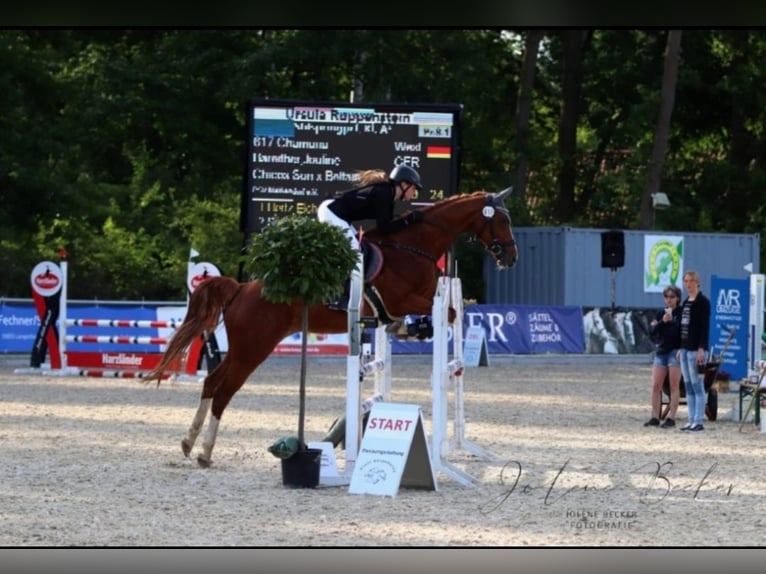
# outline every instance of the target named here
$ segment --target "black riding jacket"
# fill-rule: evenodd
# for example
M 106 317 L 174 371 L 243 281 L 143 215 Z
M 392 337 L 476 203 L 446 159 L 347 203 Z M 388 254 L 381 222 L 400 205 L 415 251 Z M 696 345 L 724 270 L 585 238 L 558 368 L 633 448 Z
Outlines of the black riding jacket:
M 699 291 L 694 301 L 689 301 L 688 296 L 681 305 L 682 311 L 681 336 L 681 347 L 687 350 L 696 350 L 700 348 L 707 350 L 709 343 L 709 322 L 711 310 L 710 300 Z M 683 309 L 688 306 L 687 315 L 688 316 L 684 317 Z
M 394 219 L 394 183 L 385 182 L 351 189 L 344 192 L 327 206 L 333 213 L 349 223 L 370 219 L 375 220 L 377 229 L 384 234 L 392 233 L 403 229 L 408 223 L 402 218 Z

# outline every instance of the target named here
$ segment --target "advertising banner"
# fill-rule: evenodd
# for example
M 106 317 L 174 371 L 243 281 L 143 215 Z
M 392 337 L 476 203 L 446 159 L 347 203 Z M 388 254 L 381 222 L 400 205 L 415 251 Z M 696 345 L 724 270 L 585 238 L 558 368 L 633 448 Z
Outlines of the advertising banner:
M 585 348 L 582 309 L 574 306 L 468 305 L 465 309 L 463 328 L 465 334 L 470 327 L 481 327 L 484 331 L 487 349 L 490 354 L 582 353 Z M 0 304 L 0 353 L 30 353 L 40 324 L 33 304 Z M 113 319 L 177 321 L 183 318 L 185 311 L 183 307 L 170 306 L 164 307 L 113 305 L 92 305 L 69 304 L 68 319 Z M 310 334 L 307 344 L 309 355 L 342 355 L 347 353 L 347 335 L 341 334 Z M 172 329 L 101 327 L 95 332 L 103 336 L 159 337 L 166 338 L 172 334 Z M 430 354 L 432 350 L 431 338 L 421 341 L 401 341 L 393 339 L 391 352 L 403 354 Z M 85 343 L 69 342 L 66 348 L 71 351 L 113 352 L 126 350 L 126 345 L 111 343 Z M 277 355 L 292 355 L 300 353 L 301 340 L 300 333 L 294 333 L 282 340 L 273 351 Z M 165 345 L 151 345 L 137 344 L 128 346 L 130 351 L 141 353 L 155 353 L 164 351 Z M 66 335 L 79 336 L 95 334 L 93 328 L 69 326 Z M 215 333 L 221 351 L 225 352 L 229 347 L 222 324 Z M 450 327 L 449 338 L 451 351 L 452 332 Z
M 41 320 L 32 304 L 21 304 L 0 302 L 0 352 L 7 353 L 31 353 L 36 337 L 41 325 Z
M 583 353 L 584 349 L 583 319 L 581 307 L 575 306 L 494 305 L 467 305 L 464 311 L 463 329 L 479 326 L 484 329 L 488 352 L 500 354 Z M 431 339 L 423 341 L 392 341 L 392 352 L 410 354 L 431 353 Z M 451 351 L 452 332 L 450 328 L 449 338 Z
M 709 343 L 715 358 L 723 352 L 723 361 L 719 369 L 730 373 L 732 380 L 738 380 L 746 377 L 748 373 L 747 357 L 749 322 L 749 279 L 737 279 L 721 278 L 712 274 L 711 281 L 711 292 L 709 297 L 711 302 L 711 310 Z M 732 338 L 727 347 L 727 341 L 733 328 L 734 332 Z
M 644 292 L 661 293 L 666 285 L 675 285 L 682 289 L 684 242 L 683 236 L 656 235 L 645 235 L 644 240 Z

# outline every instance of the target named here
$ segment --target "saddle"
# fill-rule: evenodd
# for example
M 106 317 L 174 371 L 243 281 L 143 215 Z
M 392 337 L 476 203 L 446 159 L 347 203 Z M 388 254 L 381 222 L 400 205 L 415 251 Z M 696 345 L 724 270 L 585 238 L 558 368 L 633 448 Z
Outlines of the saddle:
M 376 244 L 369 242 L 363 238 L 361 242 L 361 246 L 364 263 L 363 276 L 363 296 L 374 311 L 374 317 L 369 318 L 373 322 L 379 322 L 385 325 L 393 324 L 397 321 L 388 314 L 381 296 L 376 288 L 372 285 L 372 281 L 380 274 L 383 266 L 384 258 L 381 249 Z M 335 310 L 345 311 L 348 304 L 349 289 L 349 280 L 347 279 L 343 295 L 328 305 Z
M 362 238 L 361 246 L 364 263 L 364 268 L 363 272 L 365 284 L 371 283 L 379 274 L 382 268 L 384 259 L 382 252 L 378 246 Z
M 372 282 L 380 273 L 383 267 L 384 257 L 379 245 L 369 242 L 363 238 L 361 242 L 361 246 L 364 263 L 363 278 L 363 297 L 372 308 L 374 313 L 374 317 L 369 317 L 369 326 L 374 326 L 373 324 L 379 322 L 385 325 L 390 325 L 397 321 L 388 314 L 381 296 L 377 289 L 373 286 Z
M 420 340 L 433 336 L 433 329 L 430 317 L 410 318 L 405 322 L 400 318 L 391 316 L 388 312 L 382 297 L 372 282 L 381 272 L 384 261 L 384 256 L 379 246 L 362 239 L 361 246 L 364 262 L 364 274 L 363 297 L 373 310 L 374 317 L 362 317 L 363 323 L 370 327 L 376 327 L 378 322 L 386 326 L 387 332 L 393 333 L 400 339 L 406 339 L 416 337 Z

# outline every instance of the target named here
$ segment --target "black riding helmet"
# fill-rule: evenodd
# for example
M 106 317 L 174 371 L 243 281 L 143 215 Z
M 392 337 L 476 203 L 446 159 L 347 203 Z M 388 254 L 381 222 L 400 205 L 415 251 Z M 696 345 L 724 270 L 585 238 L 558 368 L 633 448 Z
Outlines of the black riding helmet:
M 419 173 L 411 167 L 403 164 L 399 164 L 393 168 L 389 175 L 389 179 L 398 183 L 404 181 L 411 182 L 419 190 L 423 190 Z

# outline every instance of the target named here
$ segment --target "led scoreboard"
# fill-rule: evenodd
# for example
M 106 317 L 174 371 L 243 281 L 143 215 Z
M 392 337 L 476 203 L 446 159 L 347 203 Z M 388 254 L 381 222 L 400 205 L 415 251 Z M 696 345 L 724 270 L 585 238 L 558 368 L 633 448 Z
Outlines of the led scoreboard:
M 245 186 L 242 196 L 241 229 L 246 235 L 259 231 L 272 220 L 290 214 L 314 215 L 318 206 L 322 201 L 356 185 L 359 170 L 382 169 L 388 173 L 395 165 L 406 164 L 420 172 L 423 188 L 411 203 L 414 207 L 432 203 L 455 193 L 458 185 L 460 105 L 453 104 L 362 104 L 272 100 L 250 100 L 247 107 L 247 131 L 248 137 Z

